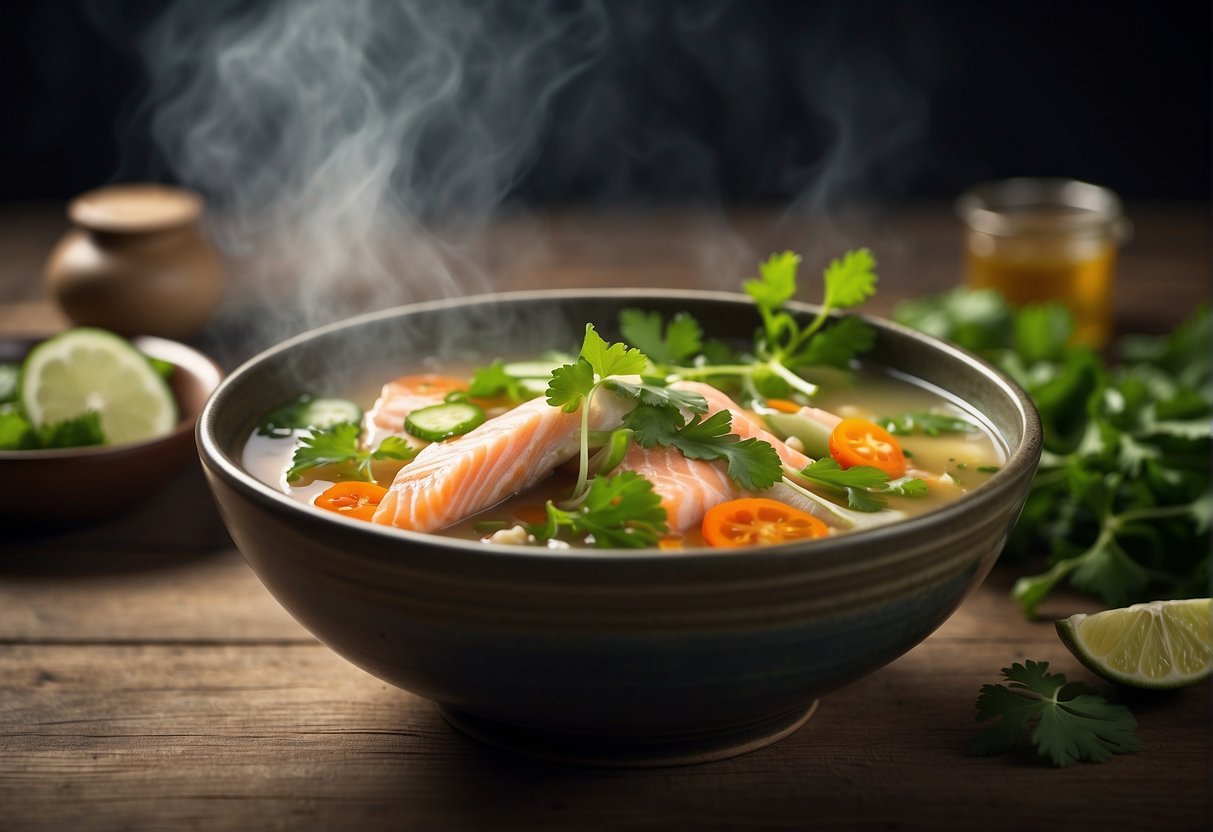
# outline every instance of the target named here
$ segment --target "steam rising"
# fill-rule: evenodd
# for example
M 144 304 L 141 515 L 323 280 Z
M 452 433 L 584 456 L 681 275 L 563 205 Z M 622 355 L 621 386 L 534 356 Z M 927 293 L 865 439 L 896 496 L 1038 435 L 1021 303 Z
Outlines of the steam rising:
M 238 305 L 256 309 L 258 336 L 265 340 L 362 310 L 492 288 L 475 266 L 474 235 L 496 213 L 520 176 L 534 163 L 551 98 L 601 47 L 605 25 L 599 8 L 588 3 L 474 4 L 448 0 L 291 0 L 241 6 L 178 4 L 151 31 L 145 45 L 153 82 L 154 134 L 178 177 L 209 198 L 212 232 L 243 278 L 232 290 Z M 443 225 L 443 238 L 429 230 L 432 222 Z
M 212 233 L 235 265 L 225 316 L 249 349 L 350 314 L 418 300 L 458 296 L 495 289 L 484 230 L 508 211 L 514 240 L 542 252 L 542 237 L 528 237 L 524 202 L 575 198 L 591 205 L 636 205 L 636 197 L 674 198 L 704 209 L 685 240 L 670 240 L 668 249 L 710 288 L 733 288 L 771 248 L 734 231 L 721 194 L 781 199 L 786 218 L 772 246 L 797 248 L 810 263 L 838 255 L 840 245 L 883 245 L 864 214 L 848 215 L 851 206 L 896 194 L 910 179 L 929 116 L 923 78 L 909 80 L 919 66 L 930 77 L 929 26 L 911 10 L 896 11 L 893 26 L 870 26 L 871 8 L 840 3 L 817 8 L 792 38 L 782 35 L 778 7 L 737 3 L 571 0 L 479 2 L 475 0 L 218 0 L 174 3 L 145 35 L 144 52 L 152 85 L 148 108 L 157 145 L 177 178 L 207 196 Z M 753 182 L 723 181 L 737 168 L 757 174 Z M 527 178 L 538 163 L 544 176 Z

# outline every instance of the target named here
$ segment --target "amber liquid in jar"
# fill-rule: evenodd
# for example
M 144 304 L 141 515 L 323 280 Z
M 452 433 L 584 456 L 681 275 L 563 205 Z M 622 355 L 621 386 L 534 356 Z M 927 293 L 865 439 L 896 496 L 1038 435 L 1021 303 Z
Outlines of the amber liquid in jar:
M 958 211 L 968 227 L 966 240 L 967 284 L 970 288 L 998 290 L 1013 306 L 1051 302 L 1065 303 L 1076 322 L 1071 342 L 1099 348 L 1108 343 L 1113 331 L 1113 281 L 1119 245 L 1127 238 L 1128 224 L 1121 215 L 1119 199 L 1105 188 L 1074 180 L 1021 178 L 990 182 L 976 187 L 958 199 Z
M 1099 348 L 1109 340 L 1112 327 L 1112 283 L 1118 247 L 1113 242 L 1101 240 L 1070 241 L 1064 240 L 1029 239 L 1021 240 L 971 241 L 968 253 L 968 286 L 998 290 L 1011 304 L 1017 306 L 1058 300 L 1068 307 L 1075 319 L 1074 342 Z

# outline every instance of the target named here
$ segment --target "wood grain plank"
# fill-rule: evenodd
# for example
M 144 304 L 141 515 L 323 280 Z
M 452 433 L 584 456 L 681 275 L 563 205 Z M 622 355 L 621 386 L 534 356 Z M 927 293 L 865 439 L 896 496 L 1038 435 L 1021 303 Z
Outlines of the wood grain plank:
M 774 747 L 718 764 L 648 771 L 584 769 L 534 761 L 485 748 L 449 730 L 426 701 L 378 682 L 319 646 L 9 646 L 0 648 L 0 799 L 12 829 L 64 829 L 85 816 L 93 829 L 133 827 L 243 829 L 305 824 L 310 828 L 381 829 L 550 828 L 802 828 L 809 823 L 829 829 L 972 829 L 975 818 L 991 830 L 1031 827 L 1122 828 L 1132 819 L 1153 829 L 1195 829 L 1208 817 L 1208 686 L 1134 700 L 1144 750 L 1106 763 L 1056 770 L 1038 765 L 1027 754 L 996 758 L 967 757 L 976 692 L 1018 649 L 933 638 L 882 671 L 826 698 L 807 727 Z

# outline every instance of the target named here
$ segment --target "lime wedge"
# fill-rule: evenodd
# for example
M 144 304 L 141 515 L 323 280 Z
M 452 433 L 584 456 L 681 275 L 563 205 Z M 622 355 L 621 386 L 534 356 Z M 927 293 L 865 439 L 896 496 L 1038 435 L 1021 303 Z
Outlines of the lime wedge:
M 1173 688 L 1189 685 L 1209 677 L 1213 664 L 1213 627 L 1210 616 L 1211 602 L 1209 598 L 1158 601 L 1090 614 L 1078 614 L 1056 622 L 1057 631 L 1068 649 L 1089 669 L 1110 681 L 1139 688 Z
M 124 339 L 108 331 L 92 328 L 76 328 L 48 339 L 37 346 L 28 354 L 22 367 L 20 390 L 21 403 L 31 423 L 36 426 L 48 426 L 79 417 L 90 411 L 97 412 L 108 444 L 115 445 L 147 440 L 172 432 L 177 420 L 177 409 L 171 390 L 146 357 Z

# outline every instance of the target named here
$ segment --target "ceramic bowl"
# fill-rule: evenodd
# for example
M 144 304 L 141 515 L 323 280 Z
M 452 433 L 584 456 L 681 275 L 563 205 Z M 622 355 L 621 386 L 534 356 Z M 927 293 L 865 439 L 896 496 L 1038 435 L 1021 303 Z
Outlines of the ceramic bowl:
M 636 290 L 504 294 L 398 308 L 313 331 L 264 352 L 233 372 L 208 402 L 198 422 L 198 443 L 205 471 L 231 535 L 263 583 L 296 619 L 336 652 L 373 675 L 435 702 L 450 724 L 484 741 L 562 760 L 613 766 L 701 762 L 760 747 L 795 730 L 810 714 L 817 698 L 885 665 L 926 638 L 987 575 L 1020 511 L 1039 457 L 1042 435 L 1034 408 L 1024 393 L 981 359 L 886 321 L 872 320 L 879 336 L 870 359 L 934 385 L 981 412 L 1008 453 L 1007 463 L 980 487 L 945 508 L 898 524 L 812 542 L 743 550 L 553 552 L 449 539 L 354 521 L 302 505 L 252 477 L 240 464 L 243 443 L 265 411 L 301 392 L 338 390 L 354 368 L 383 367 L 380 380 L 436 355 L 459 358 L 472 349 L 483 360 L 578 344 L 587 320 L 612 337 L 621 307 L 691 312 L 712 335 L 748 341 L 759 322 L 752 303 L 738 295 Z
M 165 479 L 194 458 L 194 427 L 203 405 L 223 377 L 219 367 L 205 355 L 181 343 L 153 336 L 132 337 L 132 344 L 146 355 L 172 363 L 175 369 L 168 380 L 178 405 L 179 419 L 173 432 L 153 440 L 123 445 L 25 451 L 0 451 L 0 515 L 6 523 L 76 525 L 106 518 L 130 508 Z M 41 339 L 31 338 L 0 338 L 0 362 L 19 362 Z

